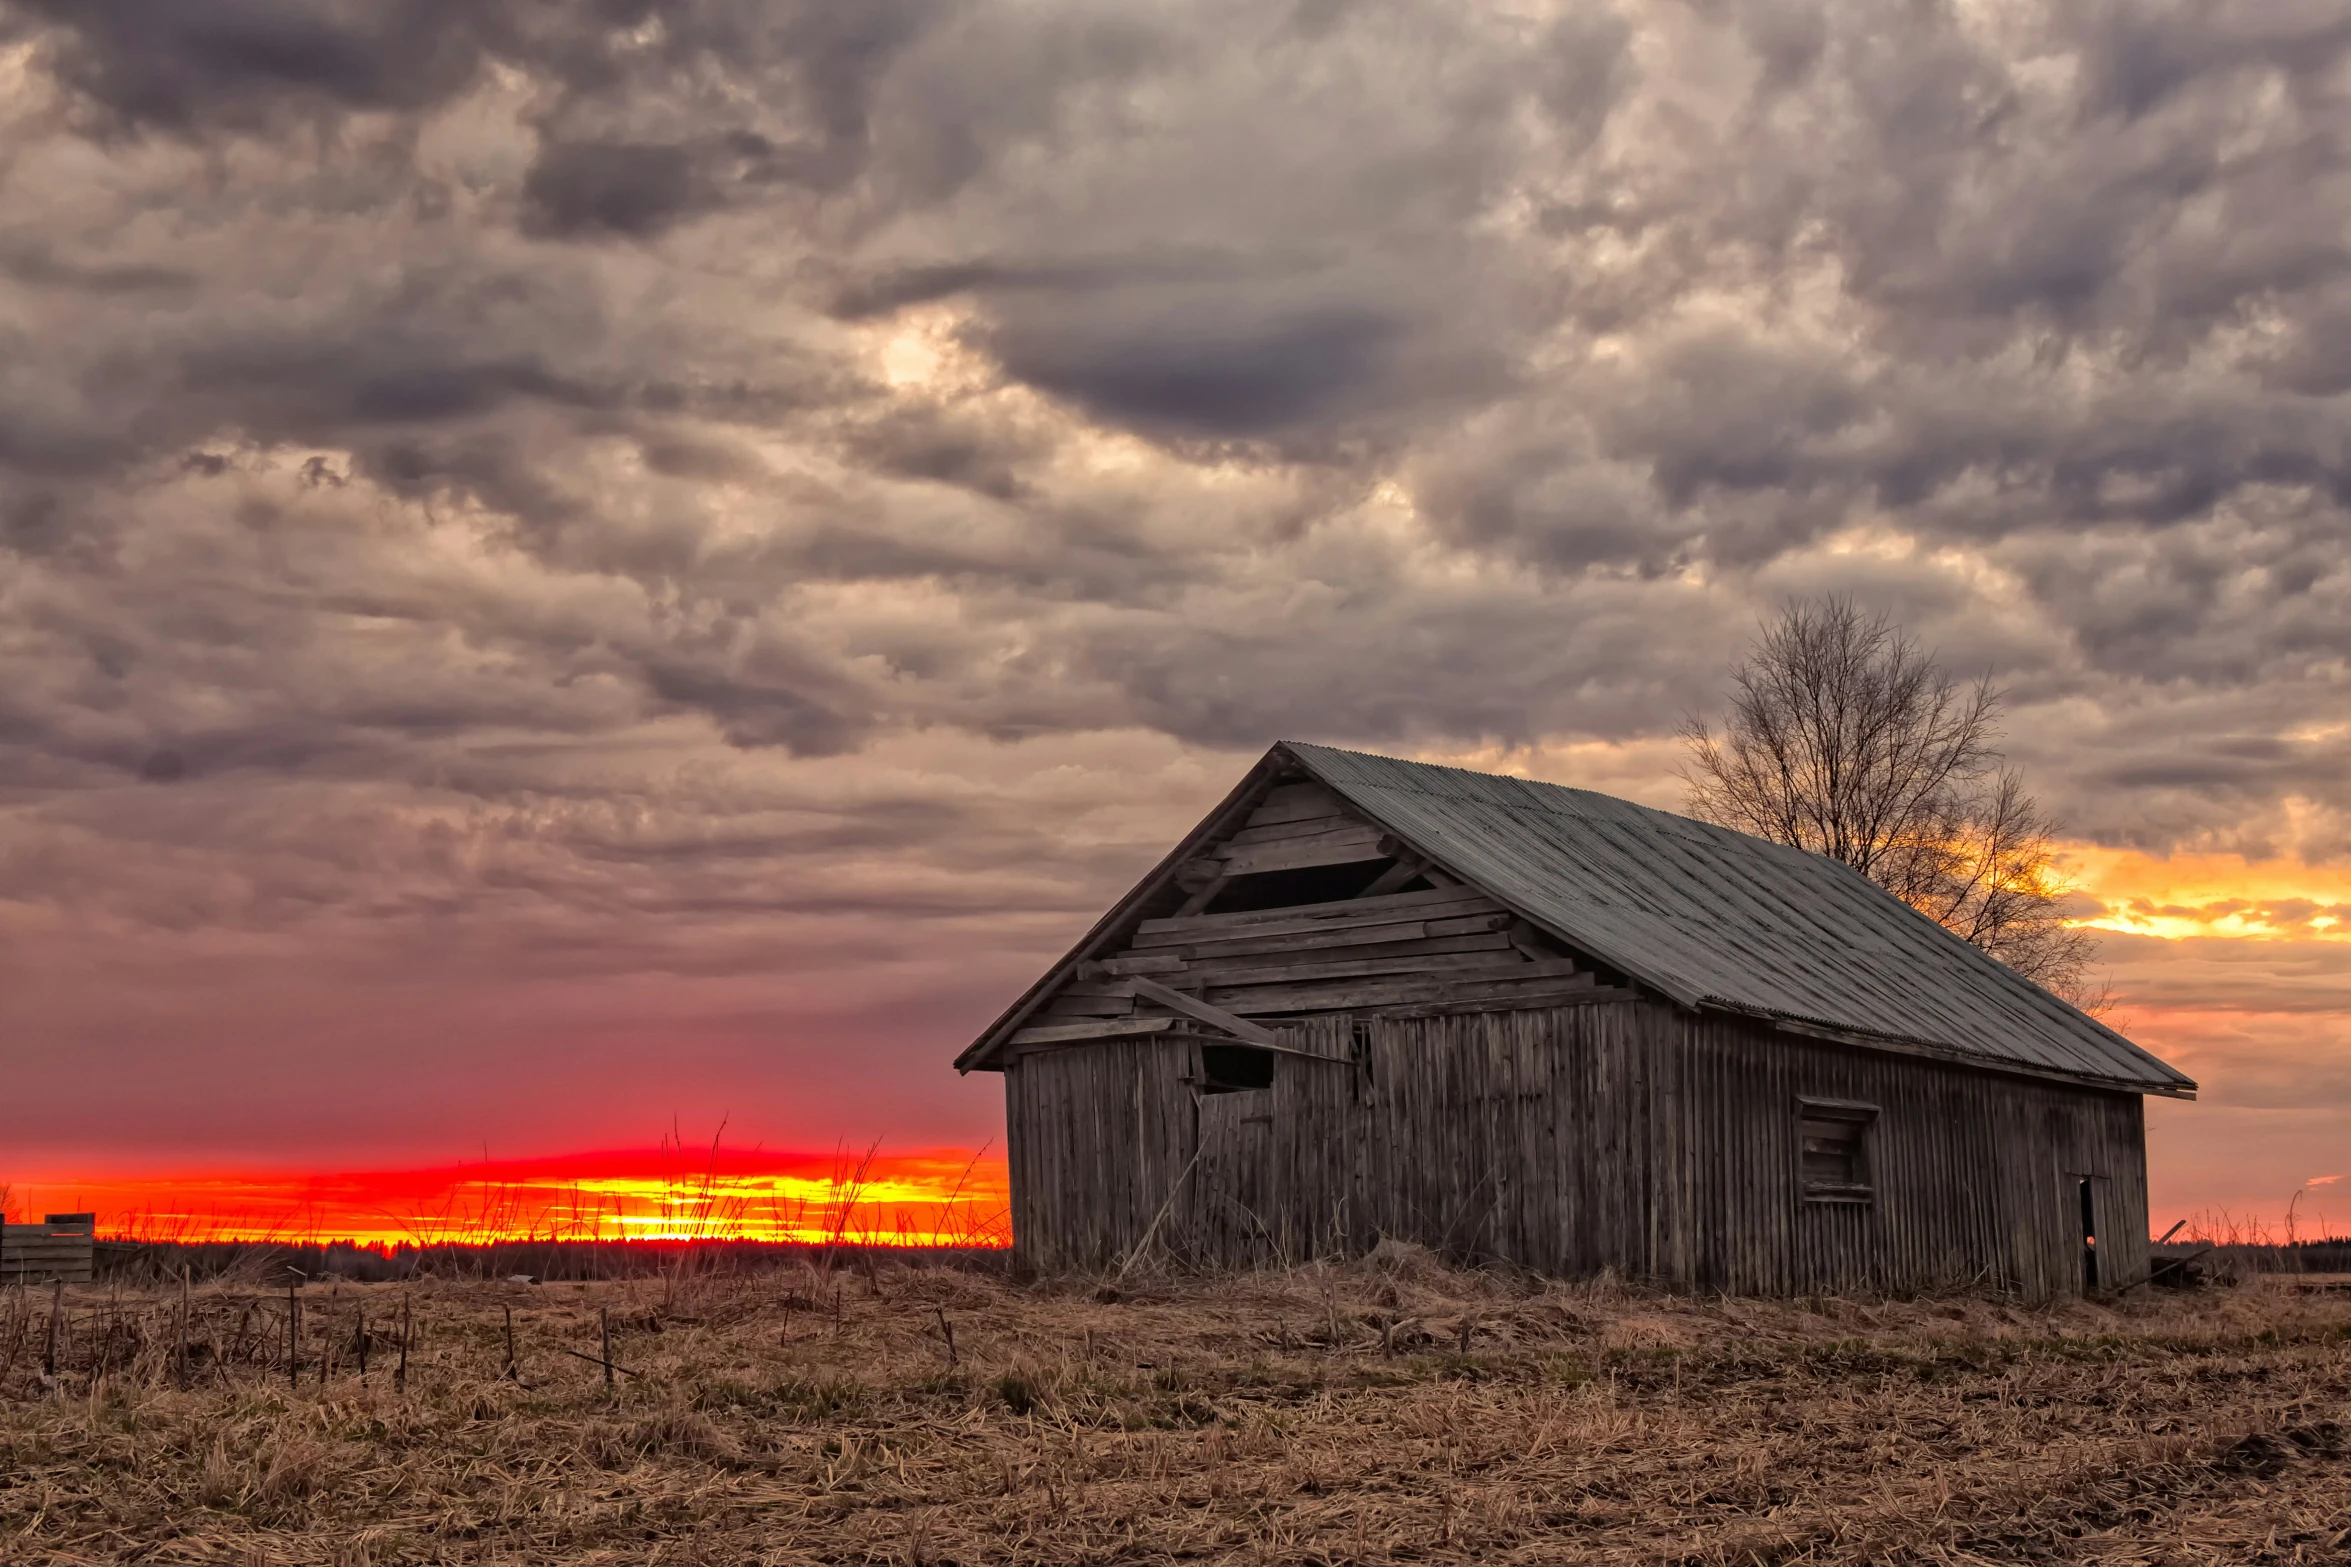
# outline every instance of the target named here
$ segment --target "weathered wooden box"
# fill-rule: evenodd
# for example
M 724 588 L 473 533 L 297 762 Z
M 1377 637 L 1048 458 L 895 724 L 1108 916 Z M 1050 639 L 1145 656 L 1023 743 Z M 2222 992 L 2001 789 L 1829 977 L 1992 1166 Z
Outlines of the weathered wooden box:
M 0 1285 L 57 1281 L 82 1284 L 93 1280 L 95 1257 L 95 1214 L 48 1214 L 40 1224 L 16 1223 L 0 1224 Z

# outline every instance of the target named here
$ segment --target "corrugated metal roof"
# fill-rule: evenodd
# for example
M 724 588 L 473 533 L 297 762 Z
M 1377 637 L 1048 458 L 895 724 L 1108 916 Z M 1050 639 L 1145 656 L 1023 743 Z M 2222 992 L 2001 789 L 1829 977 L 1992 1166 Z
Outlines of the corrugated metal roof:
M 1689 1006 L 1712 1006 L 1918 1045 L 1936 1053 L 2161 1093 L 2192 1093 L 2195 1083 L 2110 1028 L 2052 996 L 1836 861 L 1599 793 L 1292 742 L 1277 747 L 1396 836 L 1592 957 Z

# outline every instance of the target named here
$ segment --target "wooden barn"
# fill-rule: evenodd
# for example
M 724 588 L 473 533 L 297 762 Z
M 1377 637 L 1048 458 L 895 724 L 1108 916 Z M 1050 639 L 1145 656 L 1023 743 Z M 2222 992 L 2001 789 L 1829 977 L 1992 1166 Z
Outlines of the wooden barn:
M 1366 1251 L 1385 1236 L 1568 1276 L 1608 1270 L 1678 1288 L 1755 1293 L 1996 1285 L 2036 1296 L 2127 1287 L 2149 1268 L 2143 1095 L 2194 1096 L 2191 1080 L 1830 860 L 1596 793 L 1285 742 L 957 1060 L 1005 1075 L 1016 1262 L 1034 1270 L 1102 1269 L 1147 1252 L 1202 1266 L 1244 1266 Z

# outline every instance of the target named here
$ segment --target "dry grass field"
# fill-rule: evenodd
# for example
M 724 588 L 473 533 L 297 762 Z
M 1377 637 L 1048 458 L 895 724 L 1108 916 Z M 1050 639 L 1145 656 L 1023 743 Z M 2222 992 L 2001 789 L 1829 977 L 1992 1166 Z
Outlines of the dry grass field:
M 888 1266 L 606 1284 L 313 1285 L 303 1290 L 301 1364 L 288 1387 L 284 1292 L 251 1285 L 156 1291 L 68 1290 L 54 1376 L 47 1374 L 49 1291 L 11 1292 L 0 1308 L 0 1558 L 8 1562 L 463 1563 L 2351 1562 L 2351 1296 L 2245 1286 L 2042 1311 L 1981 1298 L 1926 1302 L 1693 1300 L 1460 1273 L 1402 1255 L 1242 1278 L 1019 1287 L 978 1271 Z M 597 1358 L 605 1318 L 623 1375 L 609 1392 Z M 403 1301 L 411 1318 L 405 1387 L 396 1385 Z

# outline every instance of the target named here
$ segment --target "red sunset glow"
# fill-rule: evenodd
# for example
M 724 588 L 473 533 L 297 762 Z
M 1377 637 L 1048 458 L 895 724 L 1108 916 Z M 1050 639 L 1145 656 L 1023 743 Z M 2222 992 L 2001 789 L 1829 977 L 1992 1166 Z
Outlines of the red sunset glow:
M 497 1240 L 843 1242 L 863 1245 L 997 1247 L 1009 1243 L 1007 1174 L 1001 1157 L 989 1150 L 809 1153 L 664 1148 L 393 1170 L 325 1173 L 201 1170 L 133 1175 L 59 1174 L 23 1176 L 3 1191 L 8 1222 L 38 1221 L 46 1212 L 96 1211 L 102 1236 L 168 1242 L 247 1240 L 310 1243 L 345 1240 L 374 1245 L 477 1244 Z

